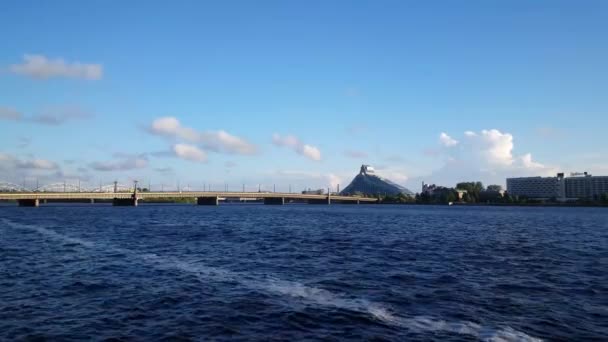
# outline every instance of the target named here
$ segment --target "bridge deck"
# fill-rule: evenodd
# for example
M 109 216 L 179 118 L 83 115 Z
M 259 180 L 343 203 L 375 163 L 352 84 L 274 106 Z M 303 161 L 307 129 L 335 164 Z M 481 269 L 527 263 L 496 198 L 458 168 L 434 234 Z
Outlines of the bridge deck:
M 308 200 L 324 200 L 328 198 L 328 195 L 265 192 L 214 192 L 192 191 L 190 192 L 139 192 L 137 195 L 138 199 L 143 200 L 150 198 L 185 198 L 208 197 L 233 198 L 253 198 L 257 199 L 274 198 L 278 198 Z M 133 194 L 130 192 L 107 193 L 99 192 L 11 192 L 9 193 L 0 193 L 0 200 L 40 199 L 54 199 L 58 200 L 63 199 L 69 200 L 82 199 L 98 199 L 131 198 Z M 330 195 L 330 200 L 342 201 L 376 202 L 378 199 L 355 196 L 348 196 Z

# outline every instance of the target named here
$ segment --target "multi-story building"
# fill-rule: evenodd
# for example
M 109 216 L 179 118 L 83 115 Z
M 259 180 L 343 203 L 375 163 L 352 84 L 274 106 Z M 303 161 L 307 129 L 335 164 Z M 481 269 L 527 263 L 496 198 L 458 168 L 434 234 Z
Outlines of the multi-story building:
M 506 179 L 508 193 L 513 196 L 523 196 L 531 198 L 561 198 L 565 197 L 565 189 L 563 173 L 559 173 L 556 177 L 530 177 L 508 178 Z
M 523 196 L 531 198 L 595 198 L 608 193 L 608 176 L 593 176 L 586 172 L 582 173 L 573 173 L 568 177 L 564 177 L 564 173 L 560 173 L 555 177 L 531 177 L 507 178 L 507 191 L 510 195 L 517 196 Z
M 586 172 L 581 174 L 571 174 L 571 177 L 566 178 L 565 184 L 566 186 L 566 196 L 572 198 L 595 198 L 608 193 L 608 176 L 592 176 Z

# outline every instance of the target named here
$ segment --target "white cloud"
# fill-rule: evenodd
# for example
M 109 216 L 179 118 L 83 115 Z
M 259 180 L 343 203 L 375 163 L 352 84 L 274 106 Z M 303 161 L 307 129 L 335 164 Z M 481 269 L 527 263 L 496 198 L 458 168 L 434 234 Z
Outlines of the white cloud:
M 441 144 L 447 147 L 449 147 L 457 145 L 459 142 L 451 137 L 447 134 L 443 132 L 442 132 L 439 137 L 439 140 Z
M 431 174 L 425 180 L 451 186 L 460 181 L 467 181 L 478 180 L 488 183 L 504 184 L 507 177 L 528 176 L 548 176 L 556 173 L 558 169 L 554 167 L 548 166 L 533 160 L 532 155 L 528 153 L 521 155 L 514 155 L 515 144 L 513 135 L 496 129 L 491 129 L 478 132 L 468 131 L 464 132 L 463 137 L 458 143 L 454 144 L 445 143 L 454 139 L 446 134 L 442 140 L 443 132 L 440 136 L 440 144 L 444 147 L 439 154 L 445 157 L 446 161 L 445 165 Z
M 154 120 L 148 129 L 150 133 L 163 136 L 174 139 L 181 140 L 196 144 L 204 149 L 216 152 L 233 154 L 248 155 L 254 154 L 258 151 L 256 146 L 239 137 L 230 134 L 224 130 L 200 132 L 191 128 L 182 126 L 178 119 L 174 117 L 162 117 Z
M 217 131 L 209 131 L 201 133 L 201 142 L 202 146 L 210 150 L 218 152 L 223 152 L 244 155 L 250 155 L 257 152 L 257 148 L 253 145 L 239 137 L 230 134 L 222 130 Z
M 405 172 L 400 169 L 392 168 L 377 167 L 376 170 L 377 175 L 381 177 L 389 180 L 399 184 L 404 184 L 409 178 Z
M 22 119 L 23 115 L 15 109 L 6 107 L 0 107 L 0 119 L 7 120 L 11 120 L 18 121 Z
M 306 157 L 312 160 L 319 161 L 321 160 L 321 154 L 320 150 L 316 147 L 311 145 L 305 144 L 296 137 L 292 135 L 282 136 L 275 133 L 272 138 L 273 144 L 280 147 L 287 147 L 293 150 L 297 153 Z
M 337 186 L 342 183 L 342 178 L 332 173 L 328 173 L 330 174 L 325 175 L 326 180 L 332 189 L 337 189 Z
M 175 144 L 173 147 L 173 151 L 176 156 L 182 159 L 193 161 L 202 162 L 207 162 L 207 154 L 196 146 L 187 144 Z
M 530 170 L 537 169 L 541 170 L 545 168 L 546 168 L 546 166 L 540 163 L 536 162 L 532 160 L 532 156 L 529 152 L 520 157 L 520 162 L 522 167 L 526 169 L 532 169 Z
M 456 140 L 445 133 L 441 133 L 440 138 L 440 142 L 443 146 L 448 148 L 447 151 L 455 151 L 455 147 L 460 145 L 460 149 L 456 150 L 461 153 L 461 157 L 472 158 L 476 160 L 476 162 L 495 166 L 508 166 L 513 164 L 514 160 L 512 153 L 514 147 L 512 134 L 507 133 L 503 133 L 496 129 L 482 130 L 479 134 L 468 130 L 464 134 L 464 139 L 461 144 Z
M 38 158 L 31 156 L 27 158 L 19 158 L 7 153 L 0 152 L 0 176 L 2 181 L 10 181 L 21 184 L 26 178 L 31 184 L 33 178 L 40 180 L 42 182 L 50 180 L 56 180 L 58 176 L 63 174 L 61 170 L 60 165 L 55 162 L 46 159 Z M 28 183 L 27 186 L 30 187 L 33 185 Z
M 148 166 L 148 157 L 144 154 L 135 155 L 121 154 L 115 154 L 115 160 L 94 162 L 89 164 L 89 167 L 97 171 L 124 171 L 129 170 L 140 169 L 144 168 Z
M 320 150 L 316 147 L 309 145 L 304 145 L 301 152 L 304 156 L 310 159 L 317 161 L 321 160 L 321 154 Z
M 156 134 L 164 135 L 169 136 L 180 136 L 180 131 L 181 127 L 179 122 L 180 121 L 173 117 L 160 117 L 162 118 L 155 119 L 152 123 L 150 127 L 150 131 Z
M 59 168 L 57 164 L 54 162 L 48 160 L 42 159 L 33 159 L 29 160 L 19 160 L 16 164 L 18 168 L 25 169 L 51 170 L 55 170 Z
M 19 64 L 14 64 L 9 67 L 9 71 L 37 79 L 47 79 L 55 77 L 75 78 L 91 80 L 98 80 L 102 78 L 103 74 L 103 67 L 99 64 L 88 64 L 77 62 L 70 63 L 60 58 L 52 59 L 48 59 L 46 56 L 33 54 L 25 54 L 23 57 L 23 63 Z
M 7 170 L 19 170 L 17 169 L 26 170 L 55 170 L 59 169 L 59 165 L 52 161 L 44 159 L 37 158 L 21 159 L 14 156 L 10 154 L 0 152 L 0 169 Z

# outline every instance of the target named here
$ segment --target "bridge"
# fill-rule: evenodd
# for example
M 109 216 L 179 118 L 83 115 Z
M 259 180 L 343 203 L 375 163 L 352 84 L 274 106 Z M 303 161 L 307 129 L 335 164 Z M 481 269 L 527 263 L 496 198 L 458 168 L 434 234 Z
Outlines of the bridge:
M 114 206 L 137 206 L 140 201 L 164 199 L 195 199 L 198 205 L 212 205 L 217 206 L 222 201 L 227 199 L 250 200 L 259 200 L 268 205 L 283 205 L 290 202 L 303 202 L 311 204 L 324 204 L 328 205 L 334 203 L 354 204 L 371 203 L 377 203 L 378 199 L 358 196 L 344 196 L 328 194 L 309 194 L 266 192 L 229 192 L 195 191 L 141 192 L 135 191 L 111 192 L 25 192 L 0 192 L 0 200 L 16 201 L 19 206 L 25 206 L 36 207 L 48 201 L 89 201 L 94 204 L 95 200 L 111 201 Z

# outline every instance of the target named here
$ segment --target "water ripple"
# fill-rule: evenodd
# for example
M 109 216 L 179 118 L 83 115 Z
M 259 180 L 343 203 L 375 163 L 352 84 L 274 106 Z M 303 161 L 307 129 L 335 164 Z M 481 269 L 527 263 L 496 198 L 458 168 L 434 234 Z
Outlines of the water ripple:
M 585 215 L 559 212 L 561 225 L 583 227 L 595 238 L 582 238 L 566 229 L 563 234 L 551 234 L 546 217 L 532 212 L 497 209 L 476 212 L 439 209 L 346 209 L 235 207 L 218 210 L 187 207 L 143 207 L 123 213 L 123 221 L 108 214 L 116 208 L 40 208 L 24 218 L 20 207 L 0 220 L 0 339 L 75 339 L 97 336 L 101 339 L 128 340 L 142 338 L 151 340 L 262 339 L 343 339 L 438 340 L 536 341 L 542 339 L 594 339 L 606 335 L 607 327 L 601 324 L 607 316 L 605 272 L 607 256 L 606 213 L 591 211 Z M 125 224 L 126 217 L 142 212 L 141 221 Z

